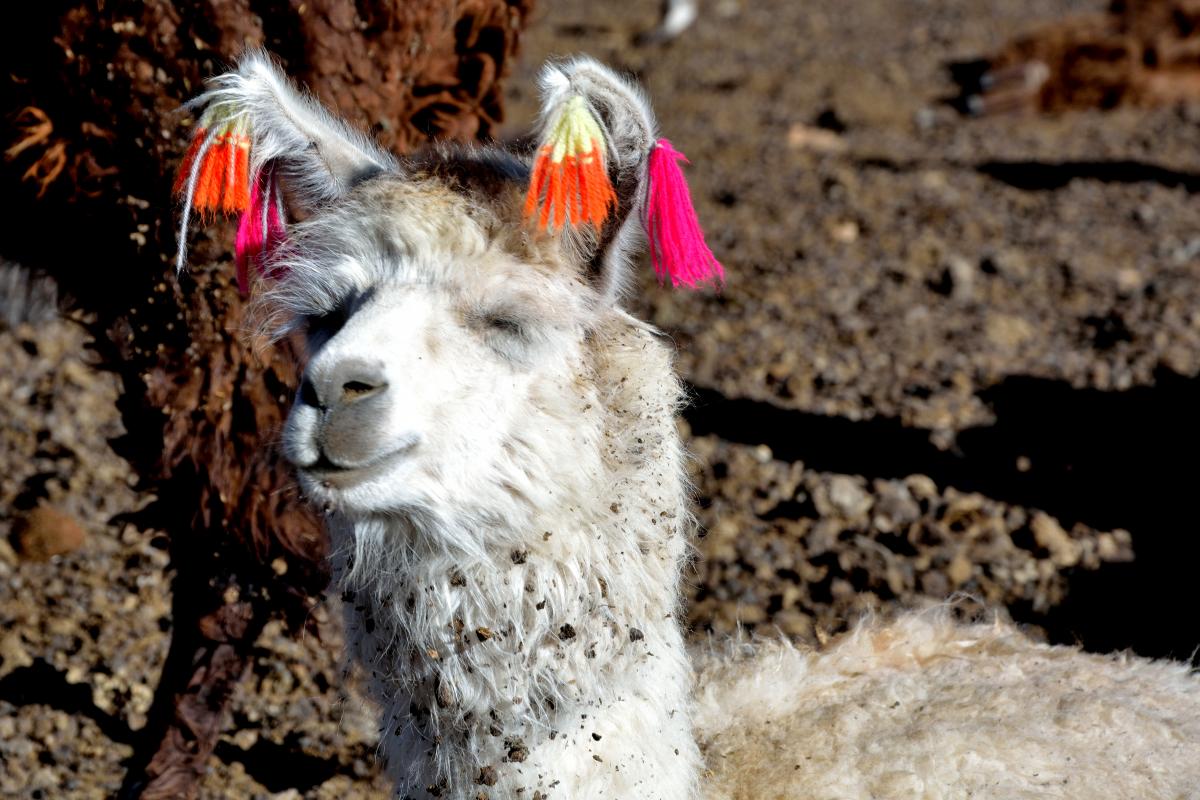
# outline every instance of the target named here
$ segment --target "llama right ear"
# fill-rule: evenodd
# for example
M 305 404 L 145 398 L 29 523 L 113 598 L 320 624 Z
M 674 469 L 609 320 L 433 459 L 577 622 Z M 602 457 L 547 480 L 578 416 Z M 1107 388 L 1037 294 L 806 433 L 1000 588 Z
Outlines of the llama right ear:
M 243 292 L 247 287 L 247 263 L 253 259 L 261 264 L 273 246 L 283 240 L 288 208 L 303 216 L 344 195 L 360 180 L 375 173 L 400 170 L 394 158 L 319 104 L 315 99 L 294 87 L 266 53 L 253 50 L 241 58 L 236 69 L 211 79 L 209 90 L 189 103 L 190 108 L 201 110 L 192 143 L 179 171 L 175 189 L 184 202 L 177 266 L 181 271 L 185 265 L 187 224 L 191 212 L 241 214 L 237 238 L 238 276 Z
M 656 140 L 654 115 L 642 90 L 592 59 L 586 57 L 544 67 L 542 75 L 542 133 L 525 205 L 525 217 L 535 228 L 564 237 L 581 256 L 586 273 L 594 281 L 605 305 L 616 302 L 628 280 L 628 262 L 644 232 L 659 280 L 695 288 L 704 282 L 721 283 L 724 271 L 704 242 L 678 162 L 684 158 L 664 139 Z

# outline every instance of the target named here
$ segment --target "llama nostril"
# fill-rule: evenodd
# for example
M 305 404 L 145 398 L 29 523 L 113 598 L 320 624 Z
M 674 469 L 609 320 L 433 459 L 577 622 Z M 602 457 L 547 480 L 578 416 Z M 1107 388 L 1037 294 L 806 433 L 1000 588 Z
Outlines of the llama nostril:
M 314 394 L 318 399 L 318 407 L 323 410 L 331 410 L 352 405 L 381 394 L 389 387 L 383 363 L 348 356 L 329 363 L 316 363 L 312 374 Z

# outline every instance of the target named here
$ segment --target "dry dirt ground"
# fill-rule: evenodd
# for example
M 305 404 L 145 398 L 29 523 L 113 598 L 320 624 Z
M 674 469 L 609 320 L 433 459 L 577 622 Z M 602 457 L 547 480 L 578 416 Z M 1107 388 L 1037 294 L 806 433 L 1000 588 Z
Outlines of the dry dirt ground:
M 664 133 L 694 161 L 688 176 L 711 243 L 729 272 L 722 294 L 670 294 L 645 277 L 634 309 L 671 333 L 695 398 L 683 421 L 694 453 L 703 531 L 686 595 L 696 636 L 746 627 L 823 640 L 864 611 L 959 592 L 1007 609 L 1036 634 L 1101 650 L 1130 647 L 1143 654 L 1189 656 L 1200 643 L 1195 559 L 1200 343 L 1200 107 L 969 119 L 951 109 L 948 63 L 983 56 L 1032 26 L 1104 4 L 1055 0 L 889 2 L 885 0 L 704 0 L 698 24 L 674 44 L 635 47 L 633 37 L 654 24 L 657 3 L 544 2 L 512 80 L 509 134 L 517 136 L 535 109 L 532 77 L 544 57 L 585 51 L 637 74 L 653 96 Z M 90 366 L 82 336 L 69 320 L 0 328 L 0 797 L 101 798 L 112 793 L 148 705 L 171 628 L 166 562 L 159 535 L 121 523 L 121 515 L 146 502 L 104 442 L 118 433 L 114 380 Z M 369 711 L 337 668 L 338 612 L 332 602 L 318 609 L 321 636 L 292 641 L 269 628 L 234 721 L 203 782 L 203 797 L 385 798 L 373 761 L 375 734 Z M 21 528 L 17 519 L 38 501 L 78 519 L 85 539 L 72 552 L 40 562 L 18 551 L 81 534 L 66 523 Z

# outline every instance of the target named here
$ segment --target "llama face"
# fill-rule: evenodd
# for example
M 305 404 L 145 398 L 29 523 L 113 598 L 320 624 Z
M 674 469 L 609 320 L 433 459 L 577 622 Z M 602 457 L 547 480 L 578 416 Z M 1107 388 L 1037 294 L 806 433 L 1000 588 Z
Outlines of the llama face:
M 571 452 L 572 417 L 546 398 L 550 387 L 570 387 L 579 379 L 585 334 L 596 297 L 576 271 L 564 267 L 555 243 L 534 244 L 507 212 L 520 198 L 521 184 L 499 182 L 491 195 L 457 192 L 437 178 L 376 176 L 354 190 L 345 201 L 295 227 L 287 255 L 288 273 L 271 292 L 271 300 L 289 310 L 295 327 L 305 330 L 311 355 L 284 434 L 285 454 L 297 466 L 305 491 L 317 501 L 350 512 L 434 512 L 449 498 L 478 498 L 481 508 L 532 493 L 527 466 L 516 467 L 533 441 Z
M 588 340 L 614 312 L 628 273 L 628 254 L 638 246 L 654 137 L 653 114 L 639 90 L 587 58 L 545 69 L 546 120 L 532 178 L 529 160 L 486 148 L 457 151 L 440 148 L 400 160 L 386 153 L 290 84 L 263 53 L 250 53 L 235 70 L 218 77 L 199 102 L 205 108 L 181 186 L 191 209 L 243 208 L 237 243 L 241 269 L 252 259 L 266 276 L 258 301 L 284 328 L 306 332 L 311 356 L 284 434 L 285 450 L 313 501 L 353 514 L 402 513 L 408 518 L 457 516 L 445 529 L 514 529 L 562 499 L 563 474 L 582 481 L 596 471 L 584 456 L 600 459 L 597 389 L 591 379 Z

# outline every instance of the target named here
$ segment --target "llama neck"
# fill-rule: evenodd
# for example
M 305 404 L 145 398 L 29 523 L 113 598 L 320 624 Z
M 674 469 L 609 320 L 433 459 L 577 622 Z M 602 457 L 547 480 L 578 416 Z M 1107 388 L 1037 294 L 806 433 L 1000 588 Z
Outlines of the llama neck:
M 620 361 L 624 349 L 646 358 L 644 342 L 634 341 L 606 356 L 599 366 L 619 372 L 594 390 L 578 428 L 594 427 L 596 448 L 568 455 L 570 468 L 549 464 L 546 477 L 558 470 L 543 500 L 489 514 L 505 499 L 465 502 L 443 517 L 413 516 L 343 520 L 334 524 L 335 571 L 346 601 L 347 637 L 382 708 L 382 749 L 402 797 L 636 797 L 682 800 L 693 796 L 699 758 L 690 732 L 690 675 L 678 620 L 678 580 L 689 528 L 681 450 L 673 419 L 675 383 L 668 370 L 666 380 L 628 380 L 637 373 Z M 482 542 L 480 546 L 458 547 L 454 542 Z M 645 336 L 635 329 L 626 338 Z

